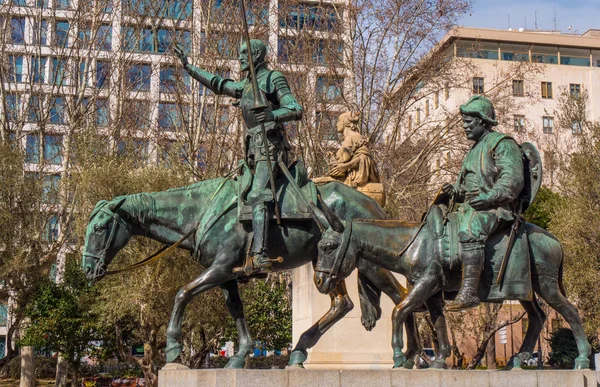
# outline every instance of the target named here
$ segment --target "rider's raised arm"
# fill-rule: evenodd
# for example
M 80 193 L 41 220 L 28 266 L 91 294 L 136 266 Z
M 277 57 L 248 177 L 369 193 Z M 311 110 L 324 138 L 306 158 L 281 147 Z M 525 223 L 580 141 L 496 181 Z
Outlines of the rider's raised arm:
M 223 78 L 219 75 L 213 74 L 198 67 L 188 64 L 184 67 L 191 76 L 216 94 L 223 94 L 237 99 L 241 98 L 244 82 L 236 82 L 230 79 Z
M 291 92 L 289 85 L 284 75 L 278 71 L 273 71 L 271 75 L 271 82 L 270 86 L 273 87 L 276 92 L 279 104 L 279 108 L 273 111 L 272 113 L 276 122 L 284 122 L 298 120 L 302 118 L 303 111 L 302 108 Z
M 498 170 L 497 180 L 489 194 L 496 205 L 500 205 L 511 202 L 516 199 L 521 192 L 524 186 L 524 169 L 522 159 L 522 151 L 518 144 L 510 137 L 499 142 L 494 151 L 494 158 L 496 167 Z

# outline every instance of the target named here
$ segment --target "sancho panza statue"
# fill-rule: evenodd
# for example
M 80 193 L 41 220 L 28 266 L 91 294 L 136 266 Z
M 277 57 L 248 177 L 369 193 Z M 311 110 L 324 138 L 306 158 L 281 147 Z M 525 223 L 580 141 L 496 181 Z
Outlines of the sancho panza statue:
M 241 44 L 239 54 L 240 70 L 247 73 L 247 77 L 238 82 L 215 75 L 190 64 L 181 47 L 176 47 L 175 52 L 190 75 L 216 94 L 223 94 L 240 100 L 239 104 L 246 127 L 245 140 L 245 158 L 253 172 L 253 182 L 247 199 L 252 208 L 252 226 L 254 234 L 251 251 L 254 271 L 267 272 L 271 269 L 271 262 L 267 253 L 267 240 L 269 221 L 267 203 L 273 199 L 273 195 L 269 188 L 269 173 L 267 158 L 271 160 L 273 175 L 278 173 L 277 162 L 282 161 L 287 164 L 287 154 L 289 147 L 286 137 L 283 123 L 287 121 L 300 120 L 303 112 L 301 107 L 292 94 L 287 81 L 282 73 L 269 69 L 266 60 L 267 48 L 263 41 L 252 39 L 250 49 L 259 89 L 268 108 L 258 112 L 253 110 L 254 102 L 252 84 L 249 71 L 248 48 L 246 43 Z M 265 149 L 261 126 L 262 122 L 265 126 L 269 149 Z
M 474 96 L 460 107 L 465 133 L 468 139 L 474 142 L 464 159 L 457 181 L 454 185 L 447 183 L 443 185 L 442 190 L 447 196 L 453 196 L 456 203 L 461 203 L 458 212 L 459 225 L 458 234 L 463 262 L 463 281 L 459 292 L 455 300 L 447 305 L 447 310 L 460 310 L 476 306 L 479 302 L 478 289 L 485 256 L 484 249 L 488 237 L 501 228 L 512 223 L 521 212 L 519 196 L 524 188 L 524 170 L 522 150 L 515 140 L 508 135 L 494 131 L 492 127 L 497 125 L 494 108 L 490 100 L 482 96 Z

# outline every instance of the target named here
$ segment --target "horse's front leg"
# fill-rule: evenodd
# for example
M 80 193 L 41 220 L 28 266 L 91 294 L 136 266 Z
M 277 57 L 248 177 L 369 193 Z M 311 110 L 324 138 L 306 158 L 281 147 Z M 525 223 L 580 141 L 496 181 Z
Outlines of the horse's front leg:
M 167 363 L 175 362 L 179 357 L 182 351 L 183 347 L 181 343 L 181 330 L 183 315 L 186 306 L 197 294 L 211 289 L 218 285 L 231 279 L 233 275 L 217 268 L 213 266 L 203 272 L 198 278 L 181 288 L 176 296 L 171 318 L 167 330 L 167 345 L 165 350 Z
M 331 299 L 331 305 L 329 310 L 318 321 L 302 334 L 297 344 L 291 353 L 288 367 L 297 368 L 304 368 L 303 363 L 307 358 L 307 349 L 313 347 L 328 329 L 353 309 L 353 304 L 347 293 L 345 282 L 341 280 L 329 295 Z
M 235 322 L 238 335 L 239 348 L 236 354 L 231 356 L 225 368 L 244 368 L 246 356 L 252 351 L 252 340 L 244 314 L 242 301 L 239 294 L 237 281 L 234 279 L 220 285 L 224 296 L 226 300 L 226 306 L 230 314 L 233 318 Z
M 412 290 L 408 294 L 399 304 L 394 307 L 392 315 L 392 343 L 394 364 L 394 368 L 402 367 L 407 362 L 407 358 L 402 349 L 404 344 L 402 327 L 408 317 L 430 297 L 439 291 L 439 282 L 437 277 L 426 273 L 420 281 L 416 283 Z

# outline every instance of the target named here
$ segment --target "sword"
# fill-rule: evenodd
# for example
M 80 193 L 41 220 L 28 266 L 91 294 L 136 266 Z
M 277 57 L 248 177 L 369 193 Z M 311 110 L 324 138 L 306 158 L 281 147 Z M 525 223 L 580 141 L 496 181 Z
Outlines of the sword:
M 499 273 L 496 280 L 496 285 L 500 285 L 500 291 L 502 288 L 502 284 L 504 276 L 506 271 L 508 260 L 515 242 L 517 232 L 520 226 L 523 222 L 522 216 L 517 216 L 511 228 L 511 231 L 506 251 L 503 258 L 500 269 Z
M 244 0 L 240 0 L 240 6 L 244 29 L 244 36 L 246 43 L 248 55 L 249 69 L 252 85 L 254 101 L 254 105 L 251 110 L 254 112 L 259 112 L 265 110 L 268 106 L 264 103 L 258 88 L 258 84 L 255 72 L 252 56 L 252 51 L 246 14 Z M 261 121 L 261 133 L 263 140 L 263 146 L 265 150 L 270 186 L 272 193 L 274 204 L 274 208 L 277 224 L 280 225 L 281 223 L 280 213 L 277 201 L 275 183 L 272 167 L 271 158 L 265 125 Z

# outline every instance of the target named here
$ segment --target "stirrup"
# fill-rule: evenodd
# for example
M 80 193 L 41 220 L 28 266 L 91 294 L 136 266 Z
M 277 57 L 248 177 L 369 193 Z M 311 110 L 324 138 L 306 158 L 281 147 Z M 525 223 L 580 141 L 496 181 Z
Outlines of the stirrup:
M 271 272 L 272 268 L 272 263 L 276 262 L 280 263 L 284 261 L 282 257 L 278 257 L 274 259 L 264 259 L 260 264 L 255 261 L 256 256 L 247 255 L 244 262 L 243 266 L 233 268 L 233 273 L 237 274 L 241 274 L 245 276 L 250 276 L 256 274 L 267 274 Z

